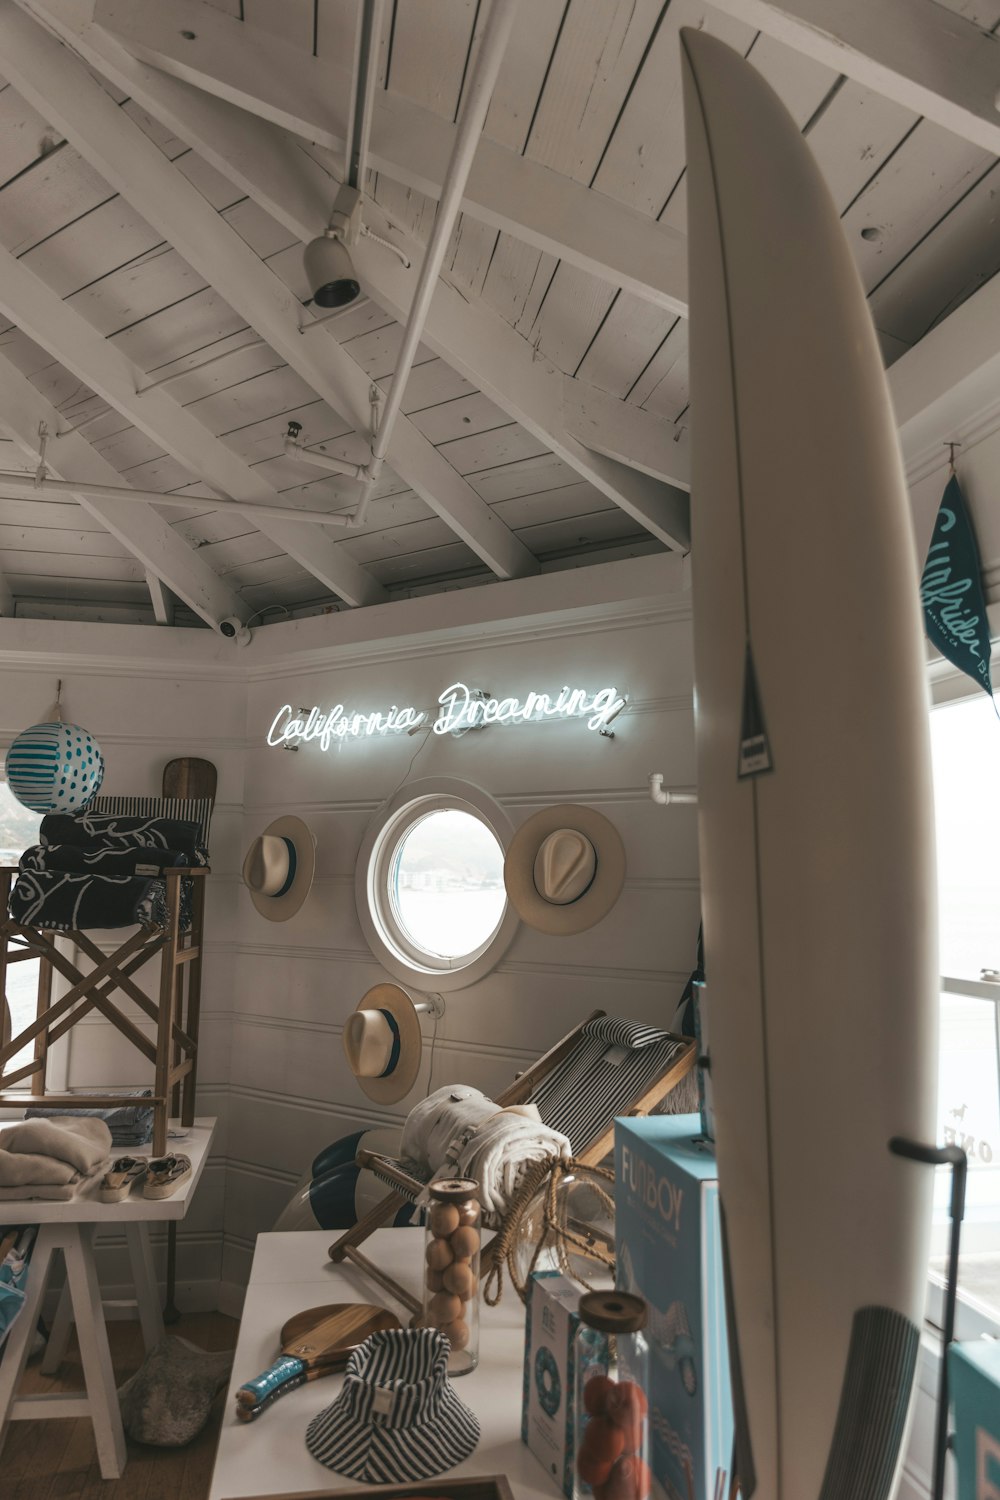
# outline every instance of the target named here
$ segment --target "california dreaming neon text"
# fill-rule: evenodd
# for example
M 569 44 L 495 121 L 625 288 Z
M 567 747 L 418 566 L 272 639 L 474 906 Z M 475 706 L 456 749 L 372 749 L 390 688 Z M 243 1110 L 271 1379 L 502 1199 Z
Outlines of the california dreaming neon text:
M 525 699 L 482 697 L 459 681 L 449 686 L 439 695 L 439 713 L 430 728 L 437 734 L 443 735 L 494 724 L 534 723 L 547 719 L 585 719 L 589 730 L 602 731 L 626 702 L 614 687 L 603 687 L 593 693 L 564 685 L 557 695 L 529 692 Z M 314 707 L 307 712 L 285 703 L 277 712 L 266 737 L 271 747 L 316 741 L 325 752 L 337 741 L 388 735 L 419 728 L 429 715 L 413 707 L 392 705 L 388 710 L 366 713 L 348 712 L 342 703 L 327 711 Z

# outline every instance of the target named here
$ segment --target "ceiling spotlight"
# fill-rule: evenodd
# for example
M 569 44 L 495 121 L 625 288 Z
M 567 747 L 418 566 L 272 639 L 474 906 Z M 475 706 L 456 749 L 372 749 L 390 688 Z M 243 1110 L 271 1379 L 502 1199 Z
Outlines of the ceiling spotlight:
M 329 224 L 321 235 L 309 242 L 304 251 L 304 267 L 312 299 L 320 308 L 331 309 L 347 306 L 359 297 L 361 289 L 348 247 L 357 241 L 361 228 L 361 197 L 355 189 L 342 187 L 334 204 Z

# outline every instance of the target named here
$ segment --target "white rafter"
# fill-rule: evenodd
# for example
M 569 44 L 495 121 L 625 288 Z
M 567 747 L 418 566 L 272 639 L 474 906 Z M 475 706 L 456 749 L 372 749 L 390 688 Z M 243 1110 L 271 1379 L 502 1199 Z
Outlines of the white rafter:
M 94 21 L 138 58 L 308 140 L 343 154 L 351 93 L 351 68 L 331 58 L 315 58 L 272 34 L 257 31 L 197 0 L 95 0 Z M 472 216 L 675 313 L 683 313 L 687 299 L 686 236 L 594 190 L 483 137 L 461 206 Z M 368 164 L 389 177 L 438 199 L 457 128 L 449 121 L 398 94 L 381 90 L 375 100 Z
M 911 469 L 932 457 L 935 452 L 943 459 L 943 445 L 1000 405 L 1000 275 L 978 290 L 894 363 L 887 374 L 905 464 Z
M 387 594 L 379 583 L 313 524 L 254 516 L 254 504 L 280 505 L 280 496 L 256 472 L 162 388 L 137 395 L 138 369 L 20 261 L 5 250 L 0 250 L 0 311 L 49 353 L 206 485 L 246 505 L 246 514 L 256 527 L 347 603 L 358 605 L 385 601 Z
M 82 63 L 7 0 L 0 0 L 0 48 L 5 76 L 173 246 L 329 405 L 365 433 L 370 421 L 370 377 L 330 338 L 320 347 L 299 334 L 302 312 L 295 297 L 145 134 L 113 101 Z M 389 461 L 395 471 L 499 577 L 510 578 L 538 571 L 537 560 L 436 448 L 404 417 L 396 424 Z
M 470 300 L 442 279 L 435 294 L 423 341 L 606 496 L 667 545 L 684 550 L 689 544 L 686 453 L 670 440 L 659 417 L 630 408 L 622 414 L 623 433 L 616 433 L 613 413 L 627 405 L 565 375 L 539 356 L 529 343 L 478 299 Z M 285 131 L 137 61 L 101 29 L 84 23 L 62 0 L 18 0 L 19 5 L 54 28 L 60 37 L 251 196 L 299 238 L 306 242 L 324 228 L 337 184 Z M 364 238 L 351 251 L 365 288 L 391 315 L 405 319 L 418 273 Z M 636 432 L 642 431 L 646 460 L 656 450 L 665 466 L 656 479 L 647 460 L 634 466 L 630 456 Z M 366 220 L 375 231 L 399 241 L 400 235 L 375 204 L 366 202 Z M 354 364 L 329 338 L 320 358 Z M 165 225 L 166 236 L 185 254 L 176 231 Z M 577 435 L 587 427 L 595 450 Z M 260 327 L 249 309 L 243 315 Z M 401 471 L 394 452 L 389 461 Z
M 169 626 L 173 624 L 174 615 L 173 598 L 170 591 L 159 577 L 152 570 L 146 569 L 145 576 L 156 623 L 160 625 Z
M 95 518 L 143 564 L 146 574 L 167 584 L 176 595 L 214 629 L 229 614 L 247 618 L 249 608 L 189 545 L 152 508 L 115 501 L 99 501 L 76 495 L 77 503 Z M 36 462 L 40 453 L 39 428 L 44 423 L 51 440 L 67 425 L 56 409 L 6 357 L 0 356 L 0 426 L 26 455 Z M 79 433 L 69 433 L 46 444 L 46 465 L 52 477 L 96 484 L 122 484 L 121 474 Z M 150 588 L 155 611 L 157 601 Z
M 713 6 L 754 27 L 996 155 L 1000 155 L 1000 117 L 996 111 L 1000 87 L 1000 39 L 935 0 L 773 0 L 712 0 Z

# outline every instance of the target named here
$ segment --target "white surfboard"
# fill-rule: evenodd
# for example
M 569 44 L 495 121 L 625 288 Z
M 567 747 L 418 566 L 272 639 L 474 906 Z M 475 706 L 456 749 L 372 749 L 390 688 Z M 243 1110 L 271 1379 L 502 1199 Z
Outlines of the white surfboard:
M 931 782 L 917 562 L 889 398 L 867 305 L 833 203 L 795 123 L 750 64 L 708 34 L 683 30 L 690 250 L 693 443 L 692 542 L 700 849 L 717 1148 L 740 1376 L 739 1459 L 743 1495 L 768 1500 L 885 1500 L 893 1493 L 906 1420 L 926 1284 L 931 1173 L 886 1149 L 893 1134 L 933 1141 L 937 1012 Z

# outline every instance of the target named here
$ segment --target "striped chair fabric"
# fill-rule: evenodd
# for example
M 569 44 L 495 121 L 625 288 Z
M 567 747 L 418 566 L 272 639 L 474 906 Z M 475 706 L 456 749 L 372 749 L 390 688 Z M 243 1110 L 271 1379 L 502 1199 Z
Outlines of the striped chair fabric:
M 88 811 L 107 815 L 181 819 L 198 823 L 201 830 L 200 843 L 208 847 L 213 805 L 213 798 L 168 798 L 152 796 L 105 796 L 96 796 L 88 807 Z

